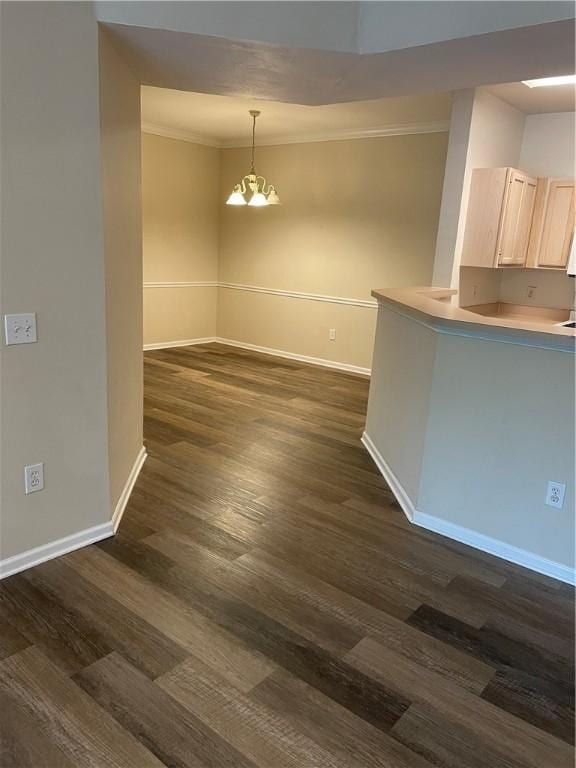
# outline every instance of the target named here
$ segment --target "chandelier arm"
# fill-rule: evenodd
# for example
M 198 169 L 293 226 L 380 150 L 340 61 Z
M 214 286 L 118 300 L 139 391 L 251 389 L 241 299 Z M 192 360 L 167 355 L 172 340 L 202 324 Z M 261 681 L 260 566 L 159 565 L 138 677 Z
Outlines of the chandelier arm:
M 269 194 L 271 185 L 268 185 L 268 189 L 266 191 L 266 185 L 267 183 L 265 177 L 258 175 L 256 180 L 260 179 L 262 181 L 261 188 L 261 192 L 266 195 Z

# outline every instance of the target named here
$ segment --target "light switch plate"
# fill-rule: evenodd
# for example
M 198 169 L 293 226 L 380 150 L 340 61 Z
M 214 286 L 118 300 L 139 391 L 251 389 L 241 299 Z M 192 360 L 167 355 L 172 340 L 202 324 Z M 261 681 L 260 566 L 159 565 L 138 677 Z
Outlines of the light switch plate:
M 33 343 L 37 341 L 36 313 L 21 313 L 19 314 L 7 314 L 4 318 L 6 345 Z

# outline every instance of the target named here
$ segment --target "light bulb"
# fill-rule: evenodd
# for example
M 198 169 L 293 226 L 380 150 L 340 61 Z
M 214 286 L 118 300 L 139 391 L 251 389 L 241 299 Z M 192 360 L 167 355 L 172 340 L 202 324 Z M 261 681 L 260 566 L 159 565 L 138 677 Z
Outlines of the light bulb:
M 248 203 L 249 206 L 258 207 L 268 206 L 268 201 L 265 196 L 262 192 L 254 192 L 250 199 Z
M 246 201 L 242 193 L 240 185 L 237 185 L 234 190 L 230 195 L 226 202 L 227 205 L 232 205 L 239 206 L 246 205 Z

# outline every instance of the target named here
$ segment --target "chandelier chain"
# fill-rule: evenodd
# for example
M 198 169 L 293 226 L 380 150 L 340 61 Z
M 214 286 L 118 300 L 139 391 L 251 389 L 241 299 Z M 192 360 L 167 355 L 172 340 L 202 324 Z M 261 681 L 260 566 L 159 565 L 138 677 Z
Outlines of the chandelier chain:
M 253 123 L 252 130 L 252 141 L 251 164 L 251 172 L 255 174 L 255 127 L 256 123 L 257 113 L 252 112 Z

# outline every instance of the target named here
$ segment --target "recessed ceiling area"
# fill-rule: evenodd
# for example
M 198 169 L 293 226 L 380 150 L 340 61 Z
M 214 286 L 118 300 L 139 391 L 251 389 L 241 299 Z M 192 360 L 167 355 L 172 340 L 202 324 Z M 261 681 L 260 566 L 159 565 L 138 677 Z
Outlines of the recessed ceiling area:
M 564 112 L 570 112 L 576 110 L 576 90 L 573 84 L 559 86 L 531 88 L 520 81 L 513 83 L 506 83 L 490 86 L 486 89 L 493 94 L 526 114 L 534 114 Z
M 425 132 L 448 130 L 452 99 L 450 93 L 429 93 L 417 95 L 319 106 L 311 106 L 253 99 L 213 95 L 143 86 L 141 96 L 143 129 L 165 129 L 179 137 L 219 146 L 240 146 L 249 144 L 251 137 L 251 119 L 248 113 L 250 109 L 262 110 L 257 125 L 258 144 L 271 144 L 302 140 L 320 140 L 330 138 L 353 138 L 391 133 L 396 129 L 409 127 L 416 133 L 420 127 Z

